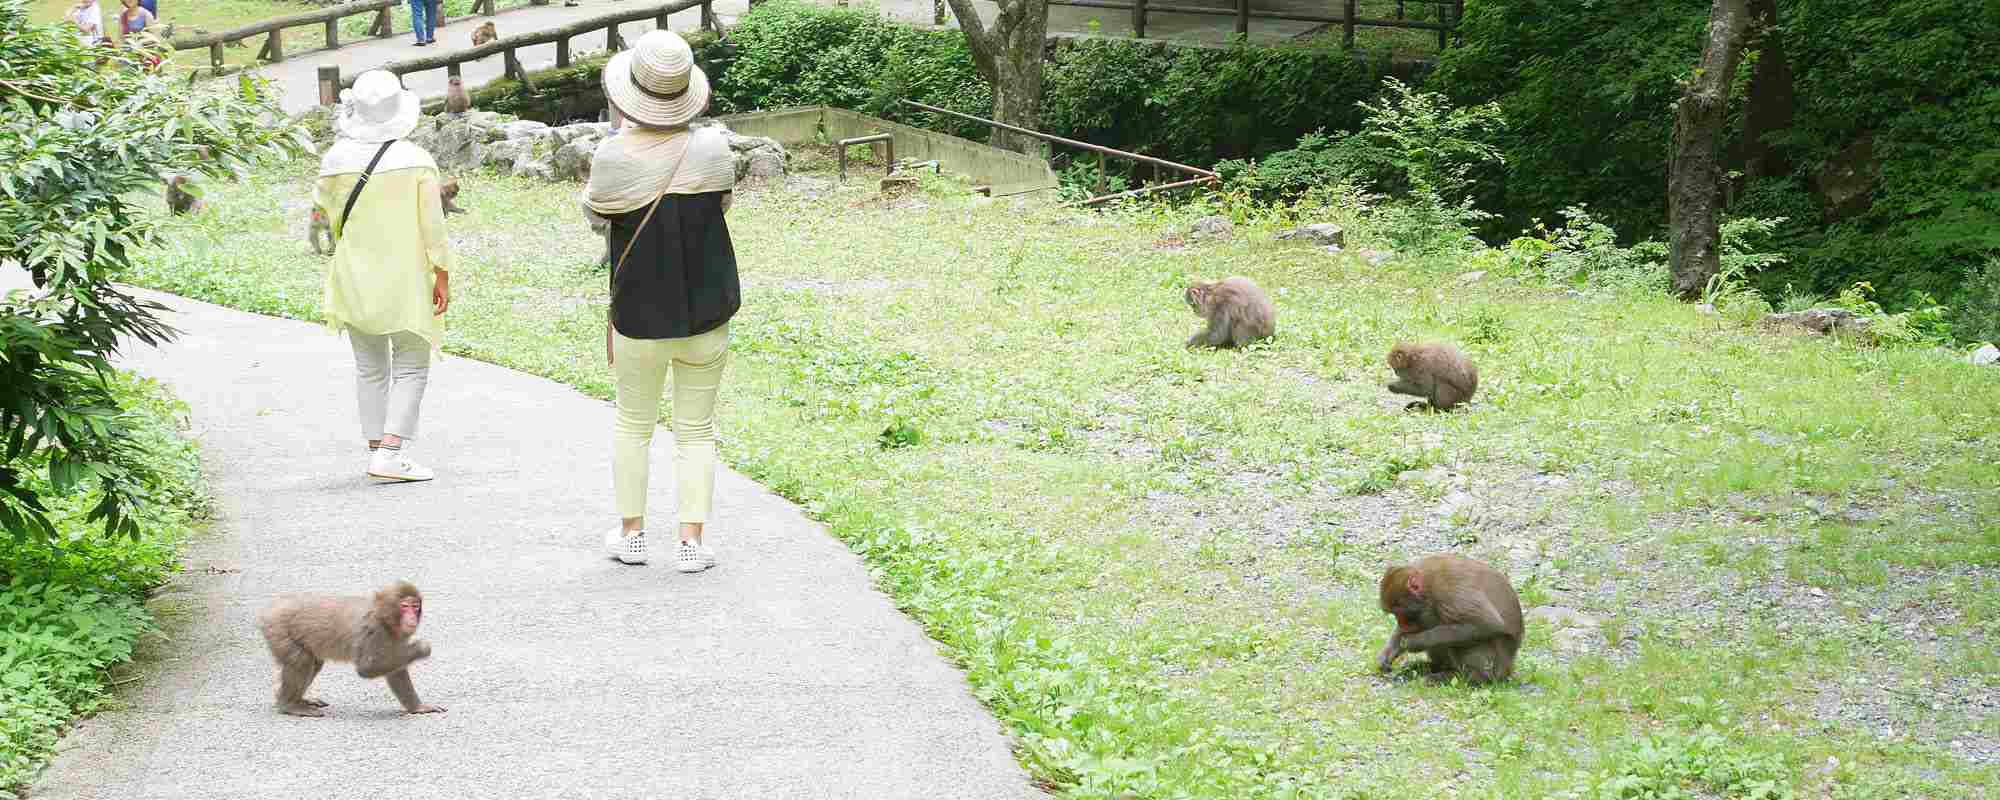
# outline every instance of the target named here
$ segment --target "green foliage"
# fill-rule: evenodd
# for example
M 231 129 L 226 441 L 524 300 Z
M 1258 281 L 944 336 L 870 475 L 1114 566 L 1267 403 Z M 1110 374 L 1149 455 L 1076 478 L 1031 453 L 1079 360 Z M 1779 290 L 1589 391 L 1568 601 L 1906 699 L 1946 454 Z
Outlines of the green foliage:
M 146 472 L 163 478 L 153 503 L 136 508 L 138 537 L 104 537 L 88 533 L 89 506 L 84 497 L 52 495 L 45 486 L 34 487 L 49 499 L 49 513 L 59 533 L 57 542 L 28 540 L 0 550 L 0 791 L 24 782 L 53 748 L 58 730 L 71 719 L 94 708 L 104 691 L 104 669 L 130 659 L 133 643 L 153 626 L 141 600 L 146 590 L 165 582 L 192 520 L 207 510 L 208 498 L 193 443 L 181 437 L 177 429 L 184 407 L 155 382 L 118 372 L 108 385 L 115 401 L 128 411 L 125 429 Z M 24 481 L 39 482 L 44 478 L 29 472 Z
M 1238 43 L 1227 49 L 1185 47 L 1150 41 L 1084 38 L 1056 43 L 1046 70 L 1042 115 L 1044 130 L 1072 138 L 1188 163 L 1207 164 L 1219 158 L 1243 158 L 1292 147 L 1302 136 L 1320 130 L 1349 130 L 1361 125 L 1360 101 L 1372 98 L 1387 70 L 1375 60 L 1358 58 L 1324 39 L 1272 46 Z
M 715 114 L 820 104 L 857 110 L 877 116 L 980 140 L 987 136 L 986 126 L 911 109 L 897 101 L 904 98 L 973 115 L 989 116 L 992 105 L 990 90 L 974 69 L 961 32 L 954 30 L 924 30 L 893 22 L 872 11 L 811 5 L 790 0 L 778 0 L 760 5 L 742 18 L 729 36 L 736 58 L 715 84 Z
M 1767 138 L 1791 166 L 1789 173 L 1744 180 L 1731 195 L 1731 216 L 1788 219 L 1772 239 L 1790 258 L 1750 279 L 1767 293 L 1791 283 L 1800 292 L 1831 294 L 1856 281 L 1870 281 L 1894 307 L 1921 305 L 1920 291 L 1955 302 L 1969 273 L 2000 248 L 2000 17 L 1990 3 L 1967 5 L 1956 0 L 1888 0 L 1871 3 L 1820 3 L 1779 0 L 1777 36 L 1794 71 L 1795 115 L 1791 128 Z M 1463 46 L 1444 51 L 1434 86 L 1462 102 L 1498 102 L 1512 125 L 1499 143 L 1507 156 L 1506 176 L 1481 185 L 1481 207 L 1503 212 L 1515 224 L 1585 201 L 1610 225 L 1636 239 L 1658 236 L 1665 221 L 1664 187 L 1677 84 L 1698 60 L 1710 4 L 1696 0 L 1613 0 L 1560 6 L 1537 0 L 1498 0 L 1467 6 Z M 1829 164 L 1876 173 L 1871 194 L 1853 207 L 1835 209 L 1811 187 Z M 1760 53 L 1752 49 L 1741 72 L 1728 130 L 1739 138 L 1748 78 Z M 1872 143 L 1872 162 L 1841 163 L 1841 153 L 1865 138 Z
M 1973 271 L 1966 281 L 1966 287 L 1953 310 L 1952 330 L 1957 337 L 1966 341 L 2000 343 L 2000 258 L 1988 258 L 1982 267 Z
M 1705 797 L 1720 797 L 1735 800 L 1791 800 L 1795 795 L 1791 787 L 1790 772 L 1782 757 L 1773 754 L 1747 752 L 1712 729 L 1706 727 L 1692 735 L 1654 736 L 1609 759 L 1613 765 L 1582 780 L 1569 791 L 1553 796 L 1570 800 L 1692 800 Z
M 1947 321 L 1950 311 L 1925 294 L 1919 293 L 1914 304 L 1903 312 L 1889 313 L 1874 299 L 1875 287 L 1862 280 L 1841 291 L 1830 303 L 1833 307 L 1842 308 L 1871 319 L 1870 333 L 1878 340 L 1885 343 L 1942 345 L 1951 341 L 1951 329 Z
M 89 519 L 118 534 L 137 535 L 137 513 L 162 485 L 133 443 L 128 419 L 107 384 L 111 355 L 125 339 L 157 344 L 173 332 L 153 314 L 161 307 L 123 293 L 115 284 L 131 266 L 131 254 L 160 242 L 157 206 L 144 208 L 140 199 L 159 196 L 162 169 L 186 164 L 197 174 L 218 177 L 265 158 L 295 153 L 310 145 L 301 129 L 265 125 L 277 107 L 246 75 L 236 91 L 191 95 L 180 82 L 144 74 L 117 54 L 100 67 L 106 51 L 85 48 L 59 25 L 30 26 L 20 0 L 0 0 L 0 162 L 9 165 L 0 180 L 0 255 L 18 261 L 31 275 L 37 291 L 0 298 L 0 527 L 18 538 L 54 539 L 59 535 L 49 511 L 52 498 L 95 492 Z M 32 470 L 45 470 L 46 484 L 30 480 Z

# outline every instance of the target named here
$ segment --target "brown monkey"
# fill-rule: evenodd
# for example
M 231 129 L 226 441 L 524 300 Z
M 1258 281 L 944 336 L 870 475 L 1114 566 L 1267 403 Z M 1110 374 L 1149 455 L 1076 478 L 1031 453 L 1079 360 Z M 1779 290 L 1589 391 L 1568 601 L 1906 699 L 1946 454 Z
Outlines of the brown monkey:
M 1405 652 L 1427 652 L 1431 675 L 1442 678 L 1453 674 L 1474 685 L 1508 679 L 1524 632 L 1523 617 L 1517 594 L 1504 574 L 1486 564 L 1457 554 L 1445 553 L 1425 557 L 1410 564 L 1391 567 L 1382 578 L 1379 587 L 1381 608 L 1396 617 L 1397 626 L 1378 657 L 1377 667 L 1386 673 Z
M 471 106 L 470 98 L 463 87 L 461 77 L 455 75 L 448 78 L 448 88 L 444 108 L 447 113 L 460 114 L 468 110 Z
M 324 716 L 325 701 L 303 696 L 325 661 L 353 662 L 358 675 L 365 679 L 383 677 L 408 714 L 443 712 L 442 707 L 421 703 L 406 668 L 409 664 L 432 654 L 429 642 L 412 638 L 421 620 L 423 598 L 417 589 L 407 581 L 399 581 L 368 596 L 305 595 L 282 599 L 259 614 L 259 626 L 282 673 L 276 696 L 278 709 L 285 714 L 315 717 Z
M 453 201 L 461 190 L 457 179 L 452 178 L 444 181 L 440 188 L 443 211 L 448 215 L 452 213 L 464 213 L 463 209 L 456 206 Z
M 471 36 L 472 47 L 477 47 L 498 38 L 497 32 L 494 22 L 489 20 L 481 24 Z
M 1208 322 L 1207 328 L 1189 339 L 1186 346 L 1235 347 L 1272 336 L 1275 331 L 1275 308 L 1264 291 L 1248 278 L 1235 275 L 1213 283 L 1196 283 L 1189 286 L 1184 296 L 1189 307 Z
M 311 211 L 311 217 L 309 231 L 309 242 L 317 253 L 321 255 L 333 255 L 335 245 L 329 222 L 324 211 L 315 205 Z
M 199 212 L 204 208 L 204 203 L 200 198 L 187 191 L 186 187 L 190 185 L 190 179 L 185 175 L 176 175 L 167 181 L 165 193 L 166 204 L 172 214 L 181 214 Z
M 1388 353 L 1387 361 L 1398 379 L 1386 385 L 1391 392 L 1419 397 L 1433 409 L 1447 411 L 1470 400 L 1478 386 L 1477 368 L 1454 346 L 1442 342 L 1424 343 L 1397 342 Z M 1409 407 L 1415 408 L 1419 403 L 1412 402 Z

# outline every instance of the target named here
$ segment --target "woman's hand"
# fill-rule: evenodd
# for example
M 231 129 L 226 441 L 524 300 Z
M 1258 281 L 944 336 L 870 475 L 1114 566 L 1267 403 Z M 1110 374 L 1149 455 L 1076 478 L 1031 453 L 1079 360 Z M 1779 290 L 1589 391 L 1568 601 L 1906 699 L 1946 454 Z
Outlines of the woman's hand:
M 432 299 L 435 315 L 444 315 L 450 303 L 449 297 L 448 272 L 436 271 L 435 276 Z

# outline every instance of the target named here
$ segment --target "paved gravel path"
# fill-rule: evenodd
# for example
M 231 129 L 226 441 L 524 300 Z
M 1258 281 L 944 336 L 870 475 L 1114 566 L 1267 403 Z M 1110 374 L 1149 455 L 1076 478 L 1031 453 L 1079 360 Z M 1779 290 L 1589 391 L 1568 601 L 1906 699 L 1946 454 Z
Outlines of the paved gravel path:
M 176 798 L 1016 798 L 1040 796 L 1012 757 L 1002 731 L 920 629 L 874 588 L 860 560 L 792 505 L 733 471 L 720 474 L 712 536 L 723 564 L 693 577 L 671 571 L 658 544 L 651 567 L 620 566 L 601 555 L 597 540 L 610 521 L 609 405 L 545 380 L 455 356 L 435 365 L 417 454 L 440 473 L 431 484 L 375 485 L 364 476 L 348 344 L 316 326 L 155 294 L 186 334 L 162 350 L 136 349 L 126 362 L 167 382 L 188 403 L 218 504 L 215 529 L 188 552 L 188 572 L 157 602 L 172 641 L 152 644 L 139 665 L 146 676 L 121 692 L 129 707 L 82 722 L 29 795 L 38 800 Z M 385 686 L 331 664 L 314 687 L 333 712 L 325 719 L 283 717 L 270 708 L 275 674 L 252 618 L 274 594 L 301 590 L 362 591 L 402 577 L 426 591 L 426 630 L 437 655 L 412 669 L 422 699 L 448 707 L 446 714 L 404 717 Z M 654 476 L 671 476 L 670 432 L 656 440 Z M 672 480 L 655 480 L 655 503 L 670 510 Z M 19 271 L 6 270 L 0 291 L 22 285 Z

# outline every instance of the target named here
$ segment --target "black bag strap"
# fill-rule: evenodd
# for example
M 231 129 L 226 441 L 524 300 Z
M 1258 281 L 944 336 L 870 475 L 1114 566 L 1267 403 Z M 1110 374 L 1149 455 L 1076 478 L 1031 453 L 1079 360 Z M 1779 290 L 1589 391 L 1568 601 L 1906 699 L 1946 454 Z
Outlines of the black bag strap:
M 396 142 L 395 138 L 383 143 L 361 174 L 355 185 L 351 189 L 338 223 L 332 231 L 334 241 L 338 241 L 341 235 L 341 231 L 347 222 L 361 190 L 367 183 L 373 171 L 391 146 Z

